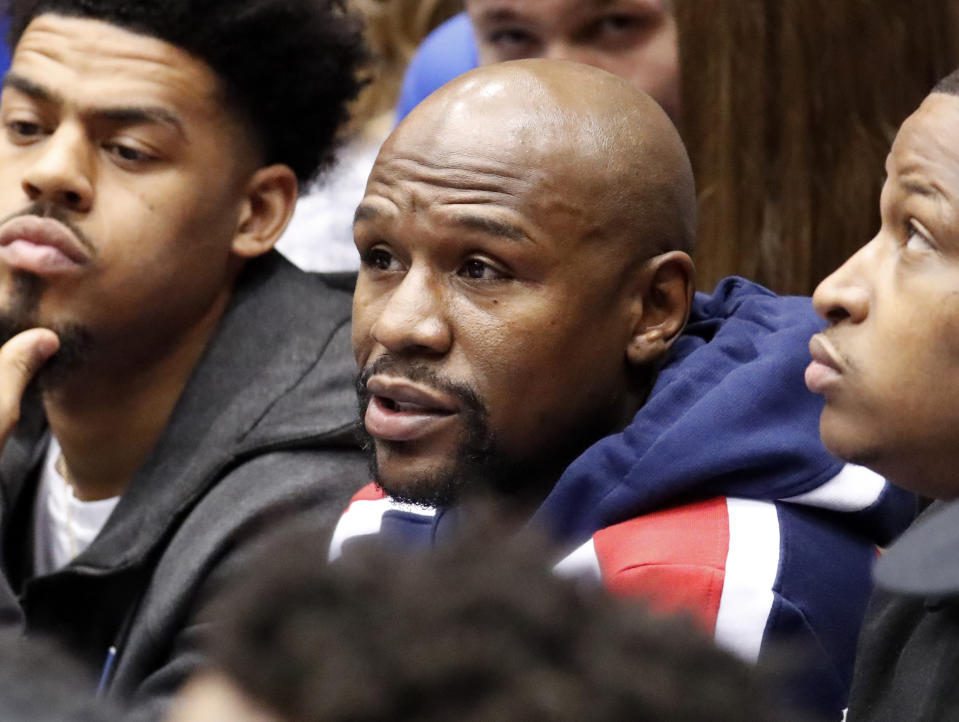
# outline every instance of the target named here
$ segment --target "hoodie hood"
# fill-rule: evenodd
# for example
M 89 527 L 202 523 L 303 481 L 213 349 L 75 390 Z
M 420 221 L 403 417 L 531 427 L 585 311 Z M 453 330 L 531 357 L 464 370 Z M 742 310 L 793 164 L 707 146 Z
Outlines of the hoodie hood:
M 688 326 L 674 345 L 646 403 L 627 428 L 592 445 L 568 467 L 532 520 L 563 542 L 574 543 L 587 539 L 598 530 L 663 507 L 721 495 L 764 500 L 785 500 L 851 514 L 850 522 L 868 530 L 876 542 L 885 543 L 909 524 L 915 510 L 909 494 L 896 489 L 868 470 L 848 465 L 829 453 L 819 438 L 819 421 L 824 399 L 806 389 L 803 372 L 809 362 L 808 341 L 823 325 L 807 297 L 781 297 L 744 279 L 733 277 L 723 280 L 712 295 L 696 293 Z

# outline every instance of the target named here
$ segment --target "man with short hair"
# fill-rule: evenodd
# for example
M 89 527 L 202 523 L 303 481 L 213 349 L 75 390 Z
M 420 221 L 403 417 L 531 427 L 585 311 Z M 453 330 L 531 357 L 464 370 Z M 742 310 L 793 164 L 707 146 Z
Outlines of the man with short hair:
M 803 705 L 835 713 L 844 705 L 858 625 L 865 603 L 876 540 L 887 540 L 911 519 L 912 507 L 876 475 L 830 456 L 818 439 L 819 400 L 803 386 L 804 345 L 820 325 L 807 299 L 780 298 L 741 279 L 728 279 L 711 297 L 693 294 L 694 189 L 688 160 L 675 129 L 658 104 L 616 76 L 582 65 L 544 59 L 489 65 L 453 81 L 416 108 L 384 144 L 355 217 L 355 239 L 363 261 L 354 297 L 353 344 L 361 372 L 357 386 L 376 484 L 358 493 L 334 533 L 331 554 L 344 554 L 352 538 L 376 532 L 401 544 L 433 544 L 457 525 L 463 496 L 482 490 L 507 499 L 517 513 L 548 530 L 558 547 L 558 571 L 590 574 L 618 592 L 651 598 L 659 609 L 691 611 L 714 638 L 752 662 L 764 658 L 777 642 L 790 641 L 806 656 L 796 693 Z
M 648 93 L 675 119 L 680 113 L 680 65 L 677 27 L 671 0 L 471 0 L 465 0 L 465 10 L 436 28 L 420 45 L 405 74 L 396 113 L 401 120 L 425 97 L 448 81 L 479 65 L 535 57 L 566 60 L 593 65 L 624 78 L 638 89 Z
M 10 4 L 13 59 L 0 99 L 0 316 L 7 336 L 37 326 L 13 345 L 15 363 L 29 371 L 54 354 L 35 377 L 41 393 L 24 401 L 22 417 L 0 459 L 1 616 L 6 622 L 23 624 L 28 633 L 54 636 L 101 679 L 101 689 L 127 697 L 151 713 L 197 663 L 197 611 L 224 580 L 243 568 L 243 554 L 263 530 L 307 509 L 321 522 L 339 509 L 361 477 L 362 461 L 354 448 L 348 294 L 295 269 L 272 249 L 291 215 L 300 184 L 331 163 L 336 130 L 359 86 L 355 71 L 364 54 L 359 28 L 336 0 L 186 0 L 131 3 L 119 0 L 16 0 Z M 4 399 L 6 409 L 16 409 L 23 373 Z
M 959 514 L 957 481 L 959 410 L 959 133 L 959 70 L 941 81 L 899 130 L 886 161 L 887 176 L 880 201 L 880 232 L 816 289 L 813 304 L 830 326 L 810 341 L 812 361 L 805 374 L 808 387 L 826 398 L 820 427 L 824 443 L 839 456 L 871 467 L 898 485 L 937 500 L 880 559 L 875 570 L 876 585 L 859 643 L 848 720 L 955 720 L 959 704 L 955 673 L 959 650 Z

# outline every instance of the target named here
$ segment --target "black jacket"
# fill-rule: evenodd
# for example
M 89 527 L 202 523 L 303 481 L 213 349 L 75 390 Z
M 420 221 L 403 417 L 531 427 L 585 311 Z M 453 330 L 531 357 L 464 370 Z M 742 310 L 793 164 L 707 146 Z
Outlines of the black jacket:
M 879 721 L 898 722 L 946 722 L 959 719 L 959 502 L 933 504 L 882 557 L 876 567 L 876 588 L 870 601 L 858 646 L 847 722 Z
M 332 522 L 368 472 L 353 436 L 357 419 L 349 325 L 351 295 L 297 269 L 275 252 L 247 265 L 229 307 L 189 381 L 160 439 L 92 545 L 64 568 L 47 576 L 32 578 L 32 510 L 38 474 L 48 437 L 39 407 L 28 409 L 0 459 L 0 554 L 4 574 L 0 581 L 0 622 L 25 625 L 28 632 L 50 635 L 72 649 L 95 675 L 100 675 L 112 645 L 117 651 L 108 682 L 109 694 L 130 699 L 145 718 L 160 716 L 165 700 L 198 662 L 199 611 L 223 583 L 240 574 L 256 572 L 243 566 L 242 560 L 269 530 L 310 514 L 318 525 Z

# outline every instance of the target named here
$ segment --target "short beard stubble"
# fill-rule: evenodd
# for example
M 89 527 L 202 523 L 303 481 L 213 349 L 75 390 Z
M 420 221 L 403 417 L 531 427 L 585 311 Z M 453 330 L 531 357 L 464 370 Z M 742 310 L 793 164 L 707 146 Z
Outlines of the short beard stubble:
M 22 331 L 41 326 L 53 330 L 59 338 L 59 350 L 35 375 L 30 387 L 46 392 L 60 385 L 82 366 L 88 356 L 92 338 L 87 328 L 77 324 L 42 324 L 38 318 L 39 303 L 46 283 L 42 278 L 27 272 L 16 270 L 11 274 L 11 286 L 8 308 L 0 310 L 0 345 Z
M 30 389 L 45 391 L 59 386 L 83 366 L 89 355 L 92 339 L 89 330 L 82 325 L 73 323 L 57 324 L 43 323 L 39 318 L 39 308 L 46 281 L 37 275 L 21 270 L 12 270 L 11 275 L 11 286 L 7 308 L 0 310 L 0 345 L 19 333 L 32 328 L 41 327 L 51 329 L 59 338 L 59 350 L 37 373 L 31 383 Z M 3 219 L 0 224 L 17 217 L 34 216 L 53 219 L 64 225 L 88 248 L 94 248 L 94 244 L 70 219 L 60 207 L 49 202 L 37 201 L 26 208 Z
M 514 487 L 516 464 L 497 448 L 496 439 L 489 427 L 485 406 L 474 390 L 466 384 L 455 383 L 440 377 L 431 369 L 421 364 L 401 361 L 389 355 L 384 355 L 362 370 L 356 378 L 356 389 L 359 407 L 361 440 L 367 455 L 372 478 L 387 494 L 397 501 L 422 506 L 446 507 L 457 501 L 467 492 L 511 491 Z M 412 484 L 397 486 L 381 478 L 374 441 L 362 422 L 372 397 L 367 388 L 367 382 L 374 375 L 385 372 L 427 385 L 455 398 L 460 402 L 460 414 L 464 427 L 464 436 L 447 467 L 433 474 L 416 479 Z M 381 442 L 387 444 L 404 442 Z

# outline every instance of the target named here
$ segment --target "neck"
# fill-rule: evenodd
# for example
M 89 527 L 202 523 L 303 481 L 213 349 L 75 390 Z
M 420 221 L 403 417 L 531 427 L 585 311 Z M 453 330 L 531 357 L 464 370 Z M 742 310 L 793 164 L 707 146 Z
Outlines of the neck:
M 61 445 L 66 475 L 78 499 L 88 501 L 108 498 L 122 495 L 163 431 L 226 305 L 226 298 L 184 334 L 164 346 L 161 353 L 132 353 L 129 342 L 110 352 L 102 348 L 99 353 L 68 379 L 43 394 L 43 405 L 52 433 Z

